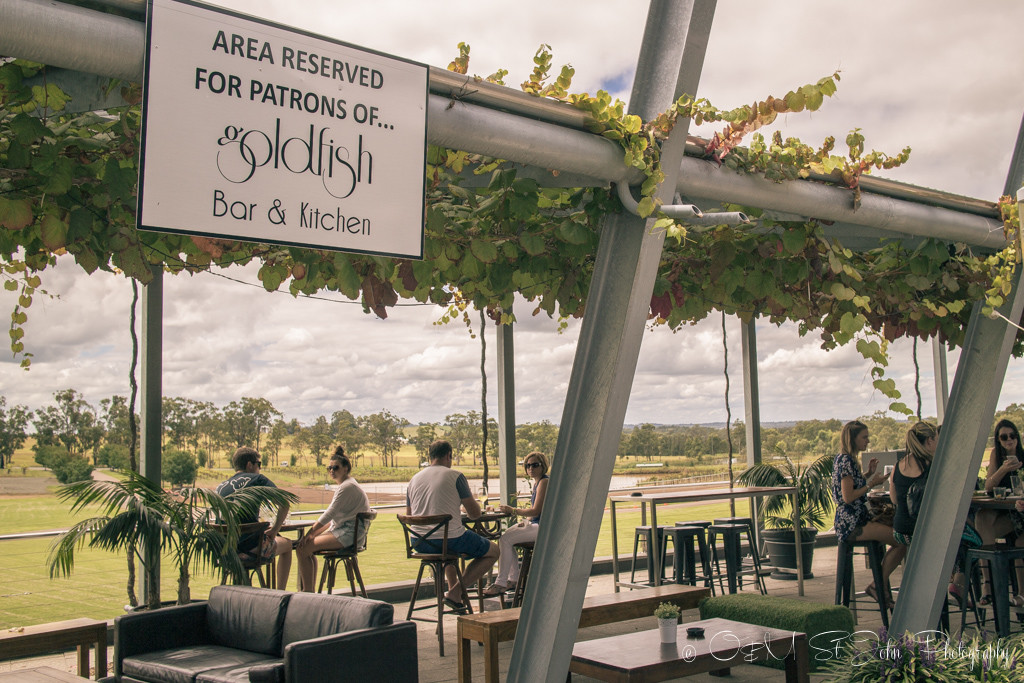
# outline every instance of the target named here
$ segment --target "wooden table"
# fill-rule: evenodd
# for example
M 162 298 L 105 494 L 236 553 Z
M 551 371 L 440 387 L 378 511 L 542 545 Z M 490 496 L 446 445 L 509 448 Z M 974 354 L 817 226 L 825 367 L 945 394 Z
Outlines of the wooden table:
M 661 644 L 659 630 L 642 631 L 577 643 L 574 647 L 569 671 L 614 683 L 640 681 L 647 682 L 662 681 L 707 672 L 717 672 L 721 675 L 728 675 L 730 666 L 773 659 L 785 661 L 786 679 L 788 683 L 807 683 L 809 679 L 809 650 L 806 634 L 764 627 L 718 618 L 678 625 L 678 641 L 674 644 Z M 704 638 L 687 638 L 686 629 L 697 625 L 705 629 Z
M 23 669 L 0 673 L 0 681 L 8 681 L 22 683 L 66 683 L 79 682 L 83 680 L 82 678 L 50 667 L 34 667 L 36 668 Z
M 303 539 L 306 530 L 314 525 L 315 521 L 311 519 L 303 520 L 297 520 L 287 519 L 280 528 L 279 533 L 298 531 L 296 541 Z M 273 569 L 269 572 L 268 583 L 271 588 L 276 588 L 276 561 L 270 565 Z M 293 568 L 296 578 L 296 591 L 302 591 L 301 577 L 293 557 Z M 313 555 L 313 575 L 315 580 L 317 572 L 317 566 L 316 557 Z
M 790 486 L 784 487 L 737 487 L 730 489 L 698 489 L 670 492 L 660 492 L 610 495 L 612 546 L 612 562 L 615 588 L 617 592 L 620 586 L 635 587 L 639 586 L 620 580 L 616 517 L 616 507 L 620 505 L 635 504 L 639 503 L 642 507 L 642 523 L 646 525 L 646 507 L 650 504 L 650 524 L 653 529 L 657 528 L 657 505 L 750 498 L 751 518 L 757 523 L 756 511 L 753 498 L 787 494 L 791 496 L 794 525 L 794 538 L 797 550 L 802 547 L 800 541 L 798 488 Z M 660 552 L 648 550 L 648 560 L 655 586 L 661 584 Z M 798 591 L 799 596 L 804 596 L 804 584 L 802 552 L 796 552 Z
M 499 539 L 503 531 L 502 522 L 510 518 L 510 515 L 500 512 L 483 512 L 481 516 L 474 520 L 465 515 L 462 516 L 462 522 L 464 527 L 489 540 L 496 541 Z
M 641 590 L 608 594 L 585 598 L 577 627 L 582 628 L 651 616 L 656 606 L 662 602 L 672 602 L 684 610 L 696 608 L 702 600 L 711 594 L 708 588 L 674 584 L 669 584 L 658 587 L 648 587 Z M 458 666 L 460 683 L 472 680 L 471 654 L 472 642 L 481 642 L 484 647 L 484 673 L 486 683 L 497 683 L 499 679 L 498 643 L 514 640 L 522 608 L 507 609 L 460 616 L 458 620 Z
M 47 652 L 77 648 L 78 676 L 89 678 L 89 650 L 94 644 L 96 655 L 96 680 L 107 676 L 107 623 L 103 621 L 86 618 L 79 618 L 72 620 L 27 626 L 19 630 L 10 630 L 0 631 L 0 660 L 8 660 L 16 657 L 37 655 Z
M 979 509 L 1014 510 L 1016 502 L 1023 497 L 1010 495 L 1003 499 L 998 499 L 984 495 L 976 495 L 972 497 L 970 504 L 972 508 Z

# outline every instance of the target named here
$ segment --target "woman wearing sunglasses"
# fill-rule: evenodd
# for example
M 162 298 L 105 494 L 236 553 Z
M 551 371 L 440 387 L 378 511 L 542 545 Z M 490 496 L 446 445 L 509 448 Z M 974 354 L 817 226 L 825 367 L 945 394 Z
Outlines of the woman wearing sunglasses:
M 990 452 L 985 483 L 986 490 L 990 495 L 995 487 L 1011 487 L 1011 477 L 1015 474 L 1019 475 L 1024 455 L 1019 432 L 1015 424 L 1009 420 L 1003 419 L 996 424 L 994 432 L 994 445 Z M 1004 510 L 982 509 L 976 513 L 975 524 L 984 544 L 994 544 L 997 539 L 1012 533 L 1016 535 L 1016 545 L 1020 547 L 1024 546 L 1024 514 L 1016 510 Z M 980 605 L 988 605 L 992 602 L 991 585 L 987 578 L 988 567 L 982 569 L 986 578 Z M 1017 562 L 1017 577 L 1020 590 L 1024 593 L 1024 568 Z M 1012 605 L 1016 607 L 1024 607 L 1024 597 L 1017 595 L 1011 598 Z
M 314 571 L 313 554 L 319 551 L 337 550 L 351 546 L 355 539 L 356 514 L 371 511 L 367 497 L 354 478 L 350 477 L 351 463 L 344 453 L 343 447 L 339 445 L 332 456 L 327 467 L 328 474 L 338 486 L 331 503 L 320 517 L 303 537 L 295 546 L 302 589 L 307 592 L 314 592 Z M 364 528 L 360 533 L 361 537 L 367 532 Z
M 484 595 L 497 596 L 513 588 L 518 580 L 520 569 L 518 559 L 514 548 L 515 544 L 536 540 L 549 478 L 547 474 L 548 466 L 546 456 L 539 452 L 531 452 L 524 460 L 523 466 L 526 474 L 532 479 L 532 490 L 530 508 L 520 508 L 503 505 L 499 508 L 503 513 L 525 518 L 521 523 L 508 529 L 499 539 L 499 568 L 494 582 L 484 590 Z

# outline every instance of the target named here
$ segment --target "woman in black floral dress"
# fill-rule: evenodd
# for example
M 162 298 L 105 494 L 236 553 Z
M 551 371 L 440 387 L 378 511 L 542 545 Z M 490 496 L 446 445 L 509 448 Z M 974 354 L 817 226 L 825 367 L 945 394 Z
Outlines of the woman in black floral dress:
M 839 540 L 845 542 L 878 540 L 891 546 L 883 558 L 882 571 L 886 585 L 880 593 L 872 583 L 864 590 L 878 601 L 884 595 L 888 606 L 892 603 L 888 583 L 889 577 L 905 555 L 906 547 L 895 543 L 892 527 L 870 521 L 867 506 L 867 493 L 875 486 L 885 481 L 886 475 L 878 471 L 878 462 L 876 458 L 869 460 L 867 472 L 862 474 L 858 455 L 867 449 L 869 441 L 868 427 L 859 421 L 851 421 L 844 426 L 841 437 L 841 451 L 835 458 L 832 485 L 833 497 L 836 503 L 834 527 Z

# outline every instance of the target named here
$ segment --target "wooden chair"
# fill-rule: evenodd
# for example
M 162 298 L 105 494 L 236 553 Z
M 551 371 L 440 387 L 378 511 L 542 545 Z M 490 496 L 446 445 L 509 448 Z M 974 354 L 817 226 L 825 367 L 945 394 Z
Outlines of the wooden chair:
M 262 588 L 273 587 L 275 578 L 275 556 L 263 560 L 259 554 L 266 532 L 271 526 L 269 522 L 263 521 L 251 523 L 241 524 L 239 528 L 239 537 L 254 533 L 258 535 L 256 546 L 250 553 L 239 554 L 239 559 L 245 572 L 244 585 L 252 586 L 252 575 L 256 575 Z M 227 531 L 226 526 L 221 524 L 209 524 L 211 529 L 225 535 Z M 230 573 L 225 567 L 221 566 L 222 579 L 221 584 L 226 584 Z M 268 568 L 264 575 L 264 567 Z
M 444 656 L 443 626 L 445 583 L 445 569 L 450 566 L 454 568 L 460 584 L 462 584 L 462 573 L 459 561 L 467 557 L 448 550 L 448 533 L 452 515 L 411 516 L 396 515 L 404 533 L 407 558 L 420 561 L 420 566 L 407 614 L 406 620 L 434 621 L 426 618 L 414 619 L 412 612 L 422 610 L 435 608 L 435 605 L 416 607 L 415 602 L 419 591 L 424 570 L 429 567 L 433 575 L 433 581 L 436 598 L 436 621 L 440 656 Z M 421 542 L 428 540 L 431 544 L 440 546 L 441 553 L 427 553 L 417 552 L 415 547 Z M 443 536 L 439 539 L 428 538 L 439 531 Z M 465 604 L 468 613 L 473 613 L 468 599 Z
M 350 584 L 351 594 L 356 596 L 356 582 L 358 582 L 360 594 L 364 598 L 368 597 L 365 588 L 358 565 L 358 554 L 364 551 L 367 546 L 367 533 L 371 522 L 375 517 L 377 513 L 358 513 L 356 517 L 356 531 L 351 545 L 345 548 L 333 550 L 319 551 L 313 554 L 324 559 L 324 563 L 317 592 L 324 592 L 325 582 L 328 594 L 332 592 L 334 586 L 338 564 L 342 563 L 345 568 L 346 576 Z

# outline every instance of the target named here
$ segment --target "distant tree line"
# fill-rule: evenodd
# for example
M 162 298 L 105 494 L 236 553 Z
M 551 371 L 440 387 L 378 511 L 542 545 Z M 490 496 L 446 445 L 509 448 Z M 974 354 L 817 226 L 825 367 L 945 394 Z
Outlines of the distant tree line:
M 181 397 L 169 397 L 162 399 L 164 477 L 175 484 L 193 481 L 197 467 L 229 466 L 230 455 L 238 446 L 249 445 L 261 451 L 267 464 L 279 464 L 286 438 L 290 446 L 289 465 L 305 459 L 321 467 L 335 445 L 341 444 L 357 463 L 362 457 L 383 467 L 397 467 L 397 452 L 408 441 L 424 461 L 430 442 L 443 437 L 452 443 L 459 464 L 479 465 L 484 451 L 481 413 L 474 411 L 447 415 L 444 422 L 420 423 L 413 433 L 410 421 L 385 410 L 358 417 L 346 409 L 319 416 L 307 425 L 285 417 L 268 399 L 245 397 L 219 408 L 212 403 Z M 55 392 L 53 403 L 33 412 L 22 405 L 7 406 L 6 398 L 0 396 L 0 467 L 7 467 L 14 451 L 24 446 L 30 424 L 34 428 L 36 461 L 53 470 L 61 482 L 88 478 L 93 467 L 130 468 L 130 428 L 127 397 L 117 396 L 101 400 L 98 411 L 73 388 Z M 645 423 L 624 429 L 618 452 L 619 457 L 650 461 L 668 457 L 686 457 L 698 464 L 720 464 L 729 455 L 725 427 L 698 425 L 657 425 Z M 789 426 L 761 428 L 763 458 L 786 457 L 796 459 L 838 452 L 842 420 L 801 420 Z M 860 419 L 870 426 L 871 450 L 902 449 L 908 422 L 878 412 Z M 535 450 L 554 455 L 559 427 L 546 420 L 516 426 L 516 450 L 520 456 Z M 745 424 L 738 420 L 731 425 L 734 457 L 744 457 L 746 444 Z M 489 462 L 497 462 L 497 421 L 488 417 L 487 452 Z M 1024 405 L 1012 404 L 996 414 L 995 420 L 1006 417 L 1024 428 Z

